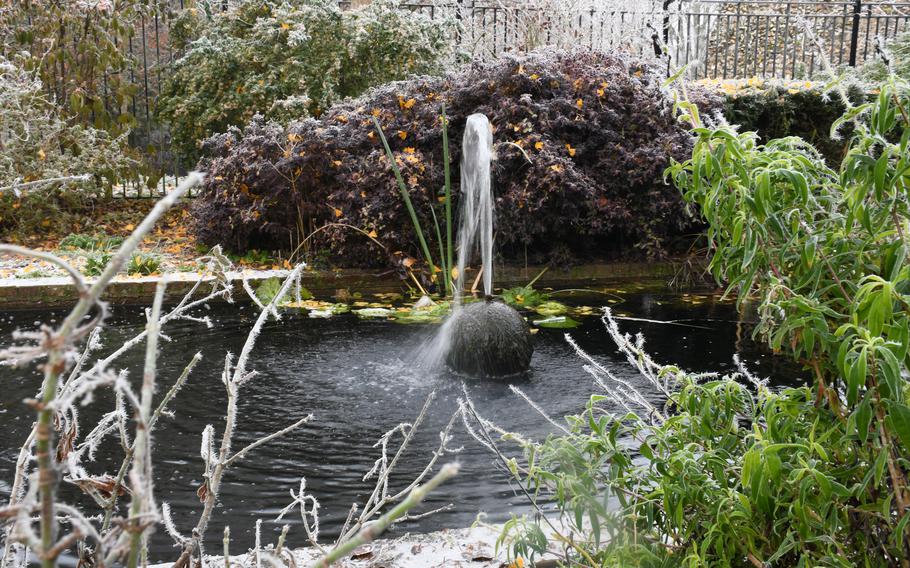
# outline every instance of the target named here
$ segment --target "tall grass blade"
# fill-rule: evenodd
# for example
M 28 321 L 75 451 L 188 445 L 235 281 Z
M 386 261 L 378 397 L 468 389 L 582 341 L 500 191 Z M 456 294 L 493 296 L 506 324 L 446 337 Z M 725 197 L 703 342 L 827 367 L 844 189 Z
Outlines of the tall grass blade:
M 423 253 L 430 270 L 431 278 L 435 278 L 434 270 L 435 266 L 421 226 L 400 171 L 398 167 L 393 154 L 386 138 L 376 117 L 373 117 L 374 124 L 383 144 L 388 159 L 398 184 L 401 194 L 406 206 L 413 224 Z
M 437 241 L 439 246 L 440 257 L 443 263 L 442 270 L 444 274 L 449 270 L 445 265 L 445 256 L 444 245 L 439 224 L 435 212 L 435 208 L 431 205 L 430 210 L 434 223 Z M 448 276 L 444 276 L 443 281 L 445 287 L 445 291 L 448 295 L 450 286 Z
M 445 104 L 442 104 L 442 134 L 443 148 L 445 195 L 446 239 L 445 279 L 447 292 L 450 296 L 453 292 L 452 287 L 452 275 L 451 271 L 454 264 L 453 230 L 452 215 L 451 180 L 450 162 L 449 143 L 447 129 L 448 118 L 447 118 Z

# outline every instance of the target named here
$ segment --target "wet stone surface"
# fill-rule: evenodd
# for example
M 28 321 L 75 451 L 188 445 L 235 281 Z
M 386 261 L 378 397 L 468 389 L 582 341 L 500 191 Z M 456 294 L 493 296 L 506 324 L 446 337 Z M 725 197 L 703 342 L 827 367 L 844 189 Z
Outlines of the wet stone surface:
M 460 374 L 481 378 L 499 378 L 518 377 L 529 370 L 534 347 L 528 323 L 515 309 L 499 301 L 486 300 L 466 305 L 453 316 L 450 347 L 445 360 L 451 369 Z

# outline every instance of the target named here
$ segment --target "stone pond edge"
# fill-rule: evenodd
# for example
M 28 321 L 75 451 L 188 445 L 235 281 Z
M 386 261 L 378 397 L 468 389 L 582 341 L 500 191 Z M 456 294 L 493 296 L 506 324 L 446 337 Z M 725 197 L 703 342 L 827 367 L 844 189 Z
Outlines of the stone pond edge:
M 679 272 L 684 263 L 677 261 L 582 264 L 565 269 L 551 267 L 535 284 L 535 288 L 582 288 L 586 286 L 632 283 L 663 287 Z M 335 297 L 342 290 L 352 293 L 369 294 L 401 291 L 406 284 L 396 272 L 388 270 L 336 269 L 332 270 L 305 270 L 301 283 L 317 298 Z M 0 310 L 56 308 L 72 305 L 78 297 L 69 277 L 31 278 L 14 278 L 0 278 Z M 113 304 L 128 305 L 146 305 L 150 303 L 157 283 L 162 279 L 168 279 L 166 299 L 177 301 L 183 297 L 198 280 L 212 280 L 195 272 L 176 272 L 162 275 L 137 277 L 121 275 L 109 287 L 104 298 Z M 503 288 L 525 285 L 542 272 L 543 266 L 502 266 L 496 268 L 496 286 Z M 289 270 L 244 270 L 226 273 L 238 293 L 242 294 L 239 288 L 244 278 L 254 287 L 260 282 L 270 278 L 287 276 Z

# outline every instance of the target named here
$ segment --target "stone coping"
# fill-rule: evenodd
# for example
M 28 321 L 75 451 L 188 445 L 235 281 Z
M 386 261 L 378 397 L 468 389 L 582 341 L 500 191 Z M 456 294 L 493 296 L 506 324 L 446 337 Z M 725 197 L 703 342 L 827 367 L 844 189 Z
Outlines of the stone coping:
M 566 269 L 550 268 L 535 284 L 536 289 L 616 285 L 645 282 L 657 287 L 664 285 L 676 273 L 679 264 L 671 262 L 654 263 L 608 263 L 579 265 Z M 305 270 L 301 282 L 316 298 L 331 298 L 343 289 L 353 293 L 370 294 L 401 291 L 406 284 L 394 270 L 337 269 L 333 270 Z M 0 278 L 0 310 L 15 309 L 67 307 L 78 299 L 69 277 L 50 277 L 46 278 Z M 165 277 L 168 282 L 166 300 L 180 300 L 199 279 L 212 280 L 195 272 L 176 272 L 154 276 L 118 276 L 107 290 L 104 299 L 114 304 L 145 305 L 150 303 L 157 283 Z M 542 271 L 542 267 L 503 266 L 496 268 L 495 280 L 498 288 L 525 285 Z M 245 270 L 226 273 L 230 280 L 238 285 L 245 277 L 254 287 L 260 281 L 275 277 L 284 278 L 290 270 Z

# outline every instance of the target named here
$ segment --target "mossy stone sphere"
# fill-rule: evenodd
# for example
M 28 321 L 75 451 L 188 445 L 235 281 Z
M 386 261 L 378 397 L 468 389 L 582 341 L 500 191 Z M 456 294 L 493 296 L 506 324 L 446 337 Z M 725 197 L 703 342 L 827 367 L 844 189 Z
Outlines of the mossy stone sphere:
M 460 374 L 484 378 L 506 378 L 520 375 L 528 371 L 533 351 L 533 341 L 527 321 L 516 310 L 502 302 L 486 299 L 465 306 L 453 316 L 450 347 L 446 355 L 446 363 L 454 371 Z

